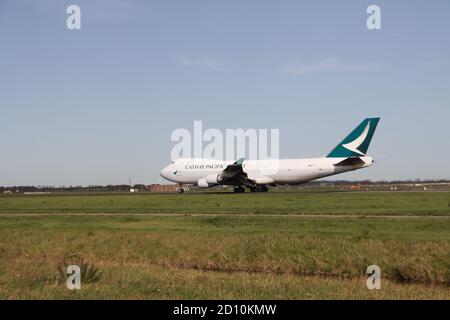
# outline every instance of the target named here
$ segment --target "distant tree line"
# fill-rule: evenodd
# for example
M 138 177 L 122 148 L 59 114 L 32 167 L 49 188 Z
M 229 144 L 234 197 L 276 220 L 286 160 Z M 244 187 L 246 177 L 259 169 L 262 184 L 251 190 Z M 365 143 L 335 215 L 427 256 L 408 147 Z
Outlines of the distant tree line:
M 117 185 L 100 185 L 78 186 L 0 186 L 0 193 L 11 192 L 15 193 L 34 192 L 129 192 L 131 187 L 141 192 L 150 190 L 150 186 L 139 184 L 131 186 L 127 184 L 121 184 Z M 342 180 L 316 180 L 300 185 L 303 186 L 335 186 L 360 185 L 389 185 L 412 184 L 434 184 L 438 183 L 449 184 L 450 180 L 441 179 L 439 180 L 423 180 L 418 179 L 414 180 L 405 180 L 383 181 L 360 180 L 356 181 Z
M 93 191 L 98 192 L 129 192 L 130 188 L 130 185 L 124 184 L 118 185 L 100 185 L 78 186 L 10 186 L 8 187 L 4 186 L 0 186 L 0 192 L 3 193 L 6 191 L 17 192 L 23 193 L 24 192 L 89 192 Z M 144 190 L 147 187 L 143 185 L 136 185 L 132 188 Z

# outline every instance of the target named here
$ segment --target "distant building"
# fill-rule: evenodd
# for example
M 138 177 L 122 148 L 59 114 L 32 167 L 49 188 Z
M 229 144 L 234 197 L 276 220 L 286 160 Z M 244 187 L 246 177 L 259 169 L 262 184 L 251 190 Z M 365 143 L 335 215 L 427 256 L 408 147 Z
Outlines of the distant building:
M 159 184 L 153 184 L 149 186 L 150 191 L 153 192 L 177 192 L 178 185 L 176 184 L 163 185 Z
M 360 190 L 362 189 L 362 185 L 360 184 L 355 184 L 351 185 L 345 185 L 341 188 L 344 190 Z
M 138 184 L 134 185 L 130 185 L 130 187 L 129 192 L 133 193 L 142 192 L 146 190 L 148 188 L 145 185 L 141 184 Z

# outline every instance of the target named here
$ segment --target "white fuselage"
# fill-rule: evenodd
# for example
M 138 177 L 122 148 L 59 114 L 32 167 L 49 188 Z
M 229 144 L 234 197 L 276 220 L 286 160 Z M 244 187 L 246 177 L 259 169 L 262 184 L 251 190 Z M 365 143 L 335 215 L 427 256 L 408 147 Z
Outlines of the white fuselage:
M 364 163 L 355 165 L 337 166 L 335 165 L 347 158 L 330 158 L 290 159 L 244 160 L 242 168 L 249 178 L 259 185 L 288 184 L 297 184 L 324 177 L 345 172 L 364 168 L 372 165 L 373 161 L 371 157 L 364 156 L 360 158 Z M 166 167 L 161 172 L 161 176 L 170 181 L 182 184 L 192 184 L 197 185 L 200 180 L 208 177 L 208 181 L 212 180 L 215 175 L 221 174 L 226 167 L 235 161 L 224 161 L 209 159 L 178 159 Z M 217 184 L 211 183 L 212 186 Z

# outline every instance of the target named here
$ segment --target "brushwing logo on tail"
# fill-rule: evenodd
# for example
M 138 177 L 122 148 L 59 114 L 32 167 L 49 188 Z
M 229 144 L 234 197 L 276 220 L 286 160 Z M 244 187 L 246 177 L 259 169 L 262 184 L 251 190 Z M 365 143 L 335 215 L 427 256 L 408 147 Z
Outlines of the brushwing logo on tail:
M 358 150 L 358 149 L 365 140 L 366 139 L 370 129 L 370 121 L 369 121 L 360 136 L 351 142 L 344 144 L 342 144 L 343 147 L 350 151 L 354 152 L 363 156 L 365 156 L 365 154 Z

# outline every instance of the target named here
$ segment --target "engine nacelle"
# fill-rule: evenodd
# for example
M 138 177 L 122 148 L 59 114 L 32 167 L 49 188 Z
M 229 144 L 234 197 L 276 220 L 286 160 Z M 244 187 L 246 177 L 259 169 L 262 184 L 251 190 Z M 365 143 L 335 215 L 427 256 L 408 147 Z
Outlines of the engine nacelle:
M 221 176 L 217 174 L 208 174 L 205 179 L 208 184 L 214 184 L 212 185 L 218 184 L 222 181 Z
M 202 188 L 206 188 L 214 186 L 220 183 L 222 179 L 220 175 L 216 174 L 210 174 L 203 178 L 202 178 L 198 180 L 197 185 Z
M 206 178 L 203 178 L 199 179 L 197 183 L 198 187 L 202 188 L 206 188 L 210 187 L 210 186 L 206 180 Z

